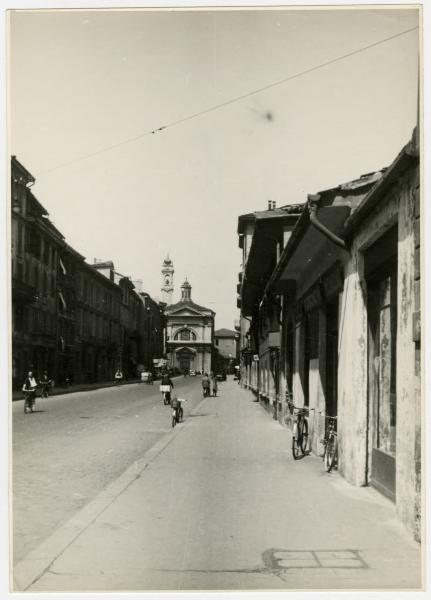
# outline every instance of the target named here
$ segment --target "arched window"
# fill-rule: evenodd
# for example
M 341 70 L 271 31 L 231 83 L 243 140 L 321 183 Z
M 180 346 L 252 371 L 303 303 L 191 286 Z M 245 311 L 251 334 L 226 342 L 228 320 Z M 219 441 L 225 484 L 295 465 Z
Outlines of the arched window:
M 175 336 L 174 340 L 188 341 L 192 341 L 196 340 L 196 334 L 192 331 L 188 329 L 183 329 L 179 331 L 178 331 Z

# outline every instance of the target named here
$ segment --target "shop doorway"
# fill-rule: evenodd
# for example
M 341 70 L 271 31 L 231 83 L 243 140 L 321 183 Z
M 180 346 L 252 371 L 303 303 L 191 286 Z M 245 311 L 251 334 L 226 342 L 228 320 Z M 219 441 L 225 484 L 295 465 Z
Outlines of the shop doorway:
M 396 358 L 397 326 L 397 246 L 398 232 L 395 226 L 365 253 L 365 272 L 367 284 L 368 340 L 368 443 L 369 447 L 368 458 L 369 462 L 368 475 L 370 483 L 385 495 L 394 501 L 396 496 L 396 429 L 397 415 L 396 374 L 397 362 Z

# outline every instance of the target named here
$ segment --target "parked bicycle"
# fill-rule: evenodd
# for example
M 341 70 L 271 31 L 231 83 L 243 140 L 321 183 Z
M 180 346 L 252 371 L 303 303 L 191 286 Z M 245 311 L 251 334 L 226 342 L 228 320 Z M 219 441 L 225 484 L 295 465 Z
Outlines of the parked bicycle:
M 338 441 L 336 428 L 337 418 L 336 416 L 325 416 L 325 436 L 323 441 L 324 449 L 323 458 L 325 469 L 328 473 L 337 465 L 338 457 Z
M 292 403 L 288 402 L 289 407 L 295 416 L 293 423 L 292 438 L 292 455 L 294 460 L 298 460 L 300 453 L 303 457 L 307 452 L 309 432 L 308 434 L 308 422 L 307 417 L 310 410 L 307 406 L 297 407 Z

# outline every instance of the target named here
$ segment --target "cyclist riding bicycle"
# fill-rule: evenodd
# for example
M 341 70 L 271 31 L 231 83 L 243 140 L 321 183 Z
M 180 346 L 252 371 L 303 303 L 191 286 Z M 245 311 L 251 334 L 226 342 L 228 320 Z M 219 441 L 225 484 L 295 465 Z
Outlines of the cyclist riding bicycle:
M 184 413 L 182 404 L 187 401 L 185 399 L 174 396 L 172 400 L 171 405 L 173 409 L 175 412 L 175 419 L 177 423 L 183 420 L 183 415 Z
M 174 387 L 174 385 L 172 381 L 169 376 L 169 374 L 165 372 L 162 376 L 160 387 L 160 391 L 162 392 L 165 404 L 170 404 L 171 402 L 171 391 Z

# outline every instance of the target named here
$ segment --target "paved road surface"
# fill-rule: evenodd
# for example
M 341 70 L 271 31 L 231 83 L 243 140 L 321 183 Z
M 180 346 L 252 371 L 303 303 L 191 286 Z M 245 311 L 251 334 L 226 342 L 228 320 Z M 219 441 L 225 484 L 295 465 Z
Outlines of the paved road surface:
M 221 398 L 208 399 L 199 404 L 185 422 L 160 439 L 142 458 L 138 468 L 133 465 L 17 565 L 15 571 L 15 589 L 31 591 L 86 591 L 322 589 L 410 589 L 420 587 L 420 549 L 396 518 L 393 505 L 372 489 L 351 487 L 335 473 L 323 473 L 321 461 L 313 457 L 293 462 L 289 448 L 289 434 L 257 404 L 252 402 L 251 395 L 229 380 L 221 389 Z
M 165 434 L 171 429 L 170 410 L 160 400 L 159 384 L 134 384 L 58 396 L 47 399 L 37 399 L 35 414 L 23 415 L 23 401 L 13 402 L 13 491 L 14 563 L 20 560 L 93 498 L 131 464 L 135 462 Z M 189 399 L 185 409 L 186 415 L 201 400 L 200 379 L 174 378 L 174 384 L 180 395 Z

